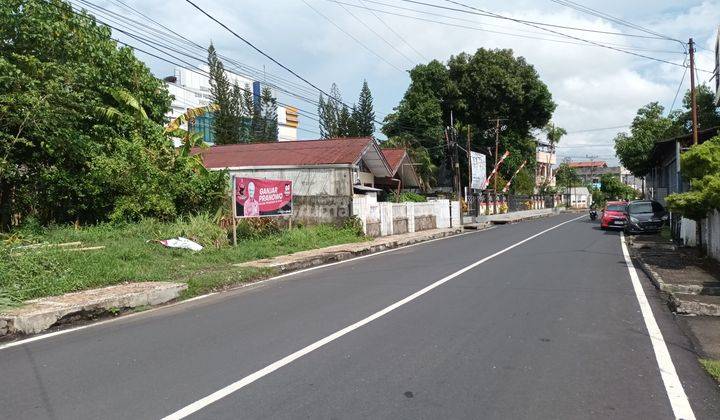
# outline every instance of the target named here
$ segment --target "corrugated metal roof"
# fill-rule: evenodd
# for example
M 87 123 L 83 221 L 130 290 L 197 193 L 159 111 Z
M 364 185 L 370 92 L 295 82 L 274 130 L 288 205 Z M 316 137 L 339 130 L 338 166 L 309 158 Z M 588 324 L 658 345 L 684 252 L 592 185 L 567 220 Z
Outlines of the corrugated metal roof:
M 391 169 L 391 173 L 394 175 L 398 170 L 406 154 L 406 149 L 400 148 L 387 148 L 385 149 L 381 149 L 383 154 L 389 165 Z
M 368 147 L 376 148 L 374 141 L 370 136 L 363 138 L 349 138 L 322 140 L 312 140 L 242 144 L 215 146 L 204 149 L 194 149 L 192 153 L 201 153 L 204 164 L 209 169 L 221 169 L 238 167 L 293 166 L 327 165 L 336 164 L 354 164 L 362 157 Z

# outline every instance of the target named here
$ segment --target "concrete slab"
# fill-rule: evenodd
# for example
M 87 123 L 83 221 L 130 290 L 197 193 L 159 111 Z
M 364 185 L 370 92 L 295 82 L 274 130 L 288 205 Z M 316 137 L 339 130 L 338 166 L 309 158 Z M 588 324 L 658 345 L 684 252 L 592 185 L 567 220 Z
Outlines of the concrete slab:
M 720 296 L 693 295 L 676 293 L 671 295 L 669 304 L 672 309 L 679 314 L 686 314 L 702 316 L 711 316 L 716 317 L 720 316 Z
M 98 289 L 94 289 L 28 301 L 24 306 L 7 310 L 0 314 L 0 335 L 16 333 L 33 334 L 46 330 L 63 319 L 75 315 L 90 313 L 96 313 L 154 305 L 162 304 L 177 298 L 187 288 L 187 284 L 181 283 L 159 282 L 138 282 L 121 284 Z

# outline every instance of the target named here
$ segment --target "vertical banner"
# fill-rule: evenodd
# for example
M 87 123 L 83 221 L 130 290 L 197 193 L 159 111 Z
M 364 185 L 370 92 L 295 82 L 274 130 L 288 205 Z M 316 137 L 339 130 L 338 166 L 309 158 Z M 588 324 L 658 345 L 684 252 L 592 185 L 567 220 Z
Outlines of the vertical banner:
M 482 189 L 484 183 L 486 179 L 486 156 L 483 154 L 471 151 L 470 152 L 471 165 L 472 177 L 471 184 L 471 188 L 476 189 Z
M 272 216 L 288 215 L 292 214 L 292 182 L 288 180 L 274 180 L 239 177 L 233 176 L 233 192 L 235 212 L 235 217 L 238 218 Z

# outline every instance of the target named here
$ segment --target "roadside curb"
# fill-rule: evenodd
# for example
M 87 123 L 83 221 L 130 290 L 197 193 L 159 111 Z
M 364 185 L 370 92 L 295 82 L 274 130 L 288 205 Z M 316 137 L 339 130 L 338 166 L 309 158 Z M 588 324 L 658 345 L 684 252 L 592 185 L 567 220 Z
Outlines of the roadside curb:
M 154 306 L 163 304 L 176 299 L 187 289 L 187 284 L 166 282 L 138 282 L 136 283 L 124 283 L 98 289 L 94 289 L 37 299 L 26 302 L 24 306 L 0 313 L 0 337 L 15 334 L 35 334 L 46 330 L 60 323 L 70 323 L 78 319 L 97 316 L 106 313 L 118 312 L 145 306 Z
M 358 244 L 350 244 L 334 246 L 318 255 L 313 255 L 312 252 L 317 250 L 305 251 L 293 254 L 235 264 L 236 267 L 272 269 L 280 273 L 287 273 L 313 267 L 342 261 L 357 257 L 371 254 L 424 242 L 456 235 L 463 233 L 463 227 L 454 227 L 426 235 L 422 235 L 406 238 L 400 238 L 375 244 L 371 242 L 363 245 L 356 249 L 351 249 Z M 310 253 L 305 257 L 297 254 Z

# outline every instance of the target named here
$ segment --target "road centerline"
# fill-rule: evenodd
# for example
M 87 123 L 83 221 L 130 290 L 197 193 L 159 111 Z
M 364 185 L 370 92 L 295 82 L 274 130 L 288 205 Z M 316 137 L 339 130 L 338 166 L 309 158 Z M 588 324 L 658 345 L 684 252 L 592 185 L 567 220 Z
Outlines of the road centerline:
M 479 260 L 453 273 L 438 280 L 433 283 L 363 319 L 321 339 L 271 364 L 184 407 L 165 417 L 164 420 L 177 420 L 182 419 L 236 392 L 258 380 L 304 356 L 385 315 L 414 300 L 440 286 L 490 260 L 557 228 L 585 217 L 584 215 L 560 223 L 528 237 L 505 248 Z
M 645 325 L 649 335 L 664 386 L 676 419 L 694 420 L 695 416 L 671 358 L 670 354 L 663 336 L 653 314 L 652 309 L 646 296 L 638 275 L 628 251 L 624 233 L 621 233 L 620 239 L 624 258 Z

